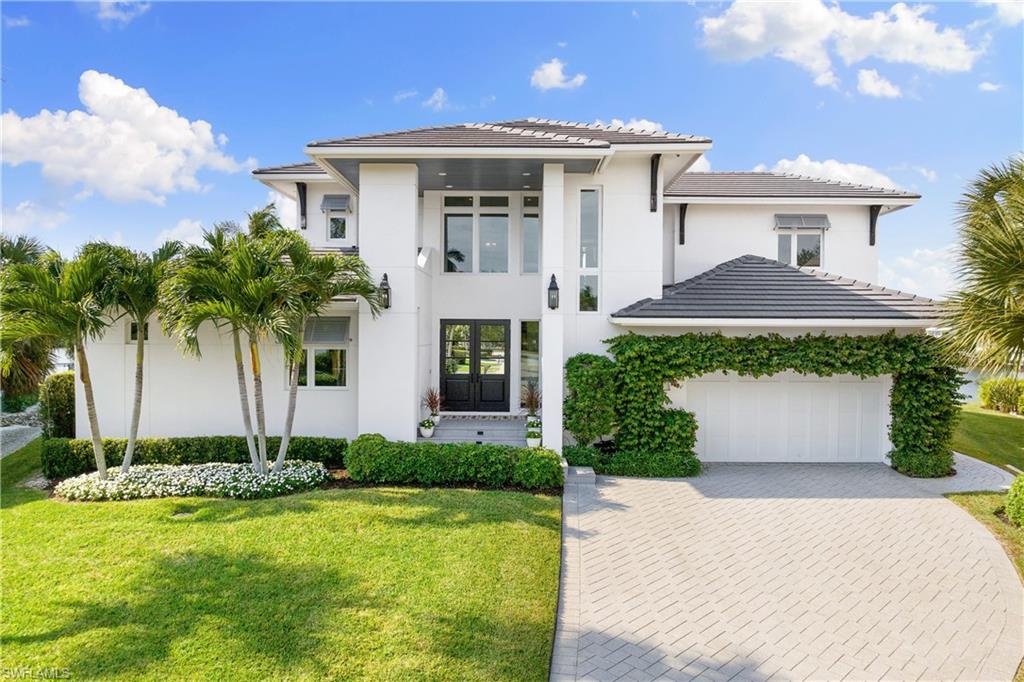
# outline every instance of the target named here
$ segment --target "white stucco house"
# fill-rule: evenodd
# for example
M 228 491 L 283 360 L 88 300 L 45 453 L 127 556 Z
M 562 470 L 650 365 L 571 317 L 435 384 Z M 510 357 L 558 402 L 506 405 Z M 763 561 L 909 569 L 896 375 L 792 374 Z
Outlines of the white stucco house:
M 732 334 L 840 334 L 921 333 L 936 322 L 932 301 L 877 287 L 879 218 L 917 202 L 918 194 L 773 173 L 692 173 L 687 171 L 712 145 L 708 138 L 539 119 L 452 125 L 310 142 L 304 163 L 257 169 L 253 178 L 296 201 L 296 227 L 316 249 L 357 253 L 391 289 L 391 306 L 375 319 L 357 301 L 339 301 L 307 331 L 307 369 L 297 402 L 296 434 L 352 437 L 369 432 L 412 441 L 423 412 L 420 399 L 427 387 L 438 387 L 449 413 L 519 415 L 521 387 L 534 380 L 543 388 L 544 445 L 561 450 L 564 360 L 579 352 L 603 352 L 605 338 L 631 331 L 648 335 L 712 330 Z M 756 380 L 720 374 L 688 381 L 670 394 L 674 402 L 697 413 L 699 456 L 706 461 L 883 461 L 887 449 L 889 378 L 778 376 Z M 242 433 L 230 341 L 207 329 L 201 360 L 182 356 L 155 320 L 149 325 L 142 436 Z M 89 347 L 99 413 L 104 435 L 124 436 L 130 417 L 134 366 L 133 331 L 127 324 Z M 279 430 L 287 393 L 283 353 L 270 345 L 264 372 L 270 431 Z M 78 409 L 78 434 L 88 434 L 84 409 Z

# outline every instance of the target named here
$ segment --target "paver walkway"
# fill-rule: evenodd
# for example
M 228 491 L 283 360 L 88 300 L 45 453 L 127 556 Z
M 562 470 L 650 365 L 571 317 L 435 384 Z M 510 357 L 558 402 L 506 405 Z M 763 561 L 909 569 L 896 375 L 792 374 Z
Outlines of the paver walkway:
M 709 465 L 703 476 L 678 480 L 605 478 L 570 468 L 564 500 L 563 575 L 551 679 L 615 680 L 692 679 L 725 680 L 809 679 L 826 680 L 928 679 L 1011 680 L 1024 651 L 1024 591 L 1011 563 L 993 536 L 963 510 L 940 496 L 943 490 L 999 486 L 1010 479 L 997 469 L 963 456 L 957 458 L 958 476 L 943 482 L 909 479 L 882 465 Z

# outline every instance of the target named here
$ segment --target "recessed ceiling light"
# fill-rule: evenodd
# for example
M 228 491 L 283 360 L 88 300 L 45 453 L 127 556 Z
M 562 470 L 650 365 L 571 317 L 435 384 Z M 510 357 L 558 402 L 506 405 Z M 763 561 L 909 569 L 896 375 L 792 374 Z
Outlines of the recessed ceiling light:
M 441 171 L 442 172 L 438 172 L 438 176 L 439 176 L 443 177 L 447 175 L 447 172 Z
M 530 185 L 523 185 L 523 188 L 526 189 L 530 189 Z
M 444 186 L 447 188 L 445 189 L 450 189 L 454 186 L 453 185 L 448 184 Z
M 522 172 L 522 176 L 526 177 L 531 175 L 531 173 L 529 172 Z

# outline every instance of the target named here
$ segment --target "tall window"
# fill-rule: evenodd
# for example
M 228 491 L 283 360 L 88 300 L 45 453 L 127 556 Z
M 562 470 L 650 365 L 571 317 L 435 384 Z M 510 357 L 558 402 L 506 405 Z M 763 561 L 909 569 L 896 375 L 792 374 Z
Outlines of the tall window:
M 523 201 L 522 234 L 522 273 L 539 273 L 540 267 L 541 228 L 538 196 L 524 196 Z
M 473 272 L 473 223 L 474 219 L 472 214 L 454 214 L 445 214 L 444 230 L 445 272 Z
M 600 223 L 600 196 L 597 189 L 585 189 L 580 192 L 580 243 L 579 311 L 597 311 L 599 306 Z
M 507 273 L 509 257 L 509 196 L 446 196 L 444 200 L 444 226 L 445 272 L 452 273 Z
M 531 384 L 538 389 L 540 388 L 540 371 L 539 330 L 540 322 L 536 320 L 522 320 L 521 325 L 520 354 L 520 385 L 521 407 L 523 407 L 522 398 L 524 391 Z

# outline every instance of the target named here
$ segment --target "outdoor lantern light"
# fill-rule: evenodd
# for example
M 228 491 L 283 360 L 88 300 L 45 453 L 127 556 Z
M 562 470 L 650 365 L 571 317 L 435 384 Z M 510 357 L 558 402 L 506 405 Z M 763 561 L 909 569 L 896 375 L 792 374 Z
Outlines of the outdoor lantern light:
M 389 309 L 391 306 L 391 288 L 388 280 L 388 276 L 385 272 L 379 286 L 381 304 L 384 309 Z
M 559 288 L 554 274 L 552 274 L 547 291 L 548 295 L 548 307 L 553 310 L 557 309 L 559 305 Z

